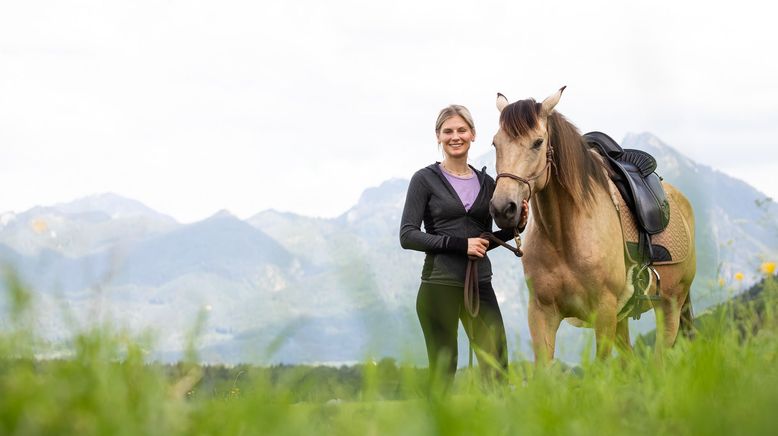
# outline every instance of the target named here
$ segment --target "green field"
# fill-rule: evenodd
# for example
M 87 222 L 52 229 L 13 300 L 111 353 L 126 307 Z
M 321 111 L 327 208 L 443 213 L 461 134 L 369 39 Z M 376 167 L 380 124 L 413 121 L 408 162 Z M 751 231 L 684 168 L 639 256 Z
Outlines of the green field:
M 652 434 L 778 434 L 778 286 L 773 278 L 766 279 L 757 297 L 725 304 L 700 317 L 694 341 L 683 340 L 659 356 L 650 346 L 638 344 L 634 356 L 616 356 L 605 362 L 593 361 L 584 356 L 581 365 L 572 368 L 558 363 L 541 370 L 526 362 L 513 362 L 506 383 L 484 384 L 476 374 L 463 370 L 446 396 L 426 389 L 427 371 L 388 359 L 340 368 L 293 366 L 257 367 L 205 367 L 198 365 L 193 345 L 186 362 L 175 365 L 150 364 L 146 359 L 152 338 L 136 337 L 106 325 L 76 334 L 69 348 L 73 352 L 60 359 L 35 359 L 46 347 L 30 327 L 34 314 L 26 289 L 12 280 L 5 297 L 11 310 L 0 337 L 0 435 L 55 434 L 173 434 L 351 434 L 355 435 L 414 434 Z

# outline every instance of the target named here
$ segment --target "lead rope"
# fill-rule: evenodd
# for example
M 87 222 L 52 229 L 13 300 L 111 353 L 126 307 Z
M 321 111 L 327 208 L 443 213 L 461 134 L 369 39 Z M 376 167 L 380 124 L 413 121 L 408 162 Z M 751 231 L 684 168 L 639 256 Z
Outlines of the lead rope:
M 473 256 L 469 256 L 465 277 L 464 298 L 464 304 L 467 311 L 470 316 L 468 320 L 470 334 L 474 334 L 473 327 L 473 321 L 478 314 L 480 309 L 480 292 L 478 282 L 478 264 L 482 258 Z M 486 239 L 510 250 L 518 257 L 522 257 L 520 231 L 524 229 L 515 228 L 514 236 L 516 243 L 516 248 L 502 241 L 489 232 L 485 232 L 479 235 L 480 238 Z M 472 369 L 473 365 L 473 348 L 472 339 L 469 342 L 469 368 Z
M 480 307 L 478 276 L 478 264 L 482 258 L 474 256 L 470 256 L 466 268 L 464 294 L 465 304 L 465 308 L 472 317 L 477 317 Z M 524 256 L 520 247 L 521 241 L 519 233 L 519 229 L 515 229 L 515 236 L 516 245 L 518 246 L 514 247 L 502 241 L 491 233 L 485 232 L 479 235 L 480 238 L 486 239 L 510 250 L 518 257 Z

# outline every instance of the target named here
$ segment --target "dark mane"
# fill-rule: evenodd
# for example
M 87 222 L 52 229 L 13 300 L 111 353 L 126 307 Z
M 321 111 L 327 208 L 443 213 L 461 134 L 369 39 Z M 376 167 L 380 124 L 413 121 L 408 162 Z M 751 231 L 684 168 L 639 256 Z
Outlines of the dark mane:
M 605 171 L 600 161 L 593 156 L 577 128 L 562 115 L 555 110 L 548 118 L 548 130 L 550 143 L 554 148 L 553 162 L 559 183 L 563 188 L 573 199 L 576 204 L 581 204 L 587 209 L 593 208 L 595 199 L 594 185 L 599 185 L 607 190 L 608 184 Z M 510 137 L 514 139 L 527 134 L 538 125 L 538 120 L 541 110 L 541 104 L 532 99 L 528 99 L 515 102 L 505 107 L 500 116 L 500 126 Z
M 521 100 L 510 104 L 503 109 L 500 115 L 500 127 L 513 139 L 525 135 L 537 126 L 538 116 L 541 110 L 541 104 L 530 98 L 526 100 Z

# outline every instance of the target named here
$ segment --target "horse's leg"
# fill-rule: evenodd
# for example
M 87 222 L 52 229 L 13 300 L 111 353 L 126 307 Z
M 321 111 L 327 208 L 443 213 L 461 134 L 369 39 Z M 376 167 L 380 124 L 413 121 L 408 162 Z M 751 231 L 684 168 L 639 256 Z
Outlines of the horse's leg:
M 625 316 L 625 318 L 617 322 L 616 329 L 616 345 L 619 350 L 621 354 L 631 354 L 633 351 L 630 338 L 629 331 L 629 323 L 628 325 L 629 318 Z
M 555 341 L 557 331 L 561 322 L 561 317 L 556 309 L 549 305 L 542 305 L 535 299 L 531 299 L 529 304 L 528 315 L 528 319 L 536 365 L 542 364 L 547 365 L 554 359 Z
M 681 308 L 681 312 L 679 324 L 679 333 L 688 339 L 693 339 L 695 335 L 694 324 L 694 317 L 690 292 L 690 285 L 687 285 L 685 291 L 686 296 L 683 304 Z
M 616 303 L 615 297 L 609 299 L 610 293 L 608 296 L 604 296 L 596 313 L 594 323 L 596 341 L 597 357 L 601 359 L 605 359 L 611 355 L 613 345 L 615 341 L 617 324 Z
M 685 300 L 686 292 L 683 292 L 682 285 L 678 285 L 663 295 L 659 307 L 662 312 L 663 322 L 663 343 L 665 347 L 670 347 L 675 343 L 680 323 L 681 308 Z

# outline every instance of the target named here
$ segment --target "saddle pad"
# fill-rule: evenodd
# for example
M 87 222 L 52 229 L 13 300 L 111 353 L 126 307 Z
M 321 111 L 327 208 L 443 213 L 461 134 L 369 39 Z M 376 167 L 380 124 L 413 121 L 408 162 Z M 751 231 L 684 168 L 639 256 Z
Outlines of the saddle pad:
M 678 263 L 685 261 L 691 250 L 691 237 L 688 224 L 672 194 L 667 196 L 670 207 L 670 220 L 665 230 L 651 237 L 652 245 L 662 247 L 670 253 L 670 260 L 652 262 L 655 265 L 666 265 Z M 635 217 L 626 204 L 621 194 L 613 182 L 609 181 L 612 197 L 619 213 L 625 243 L 632 243 L 637 244 L 639 240 Z M 630 255 L 626 249 L 628 258 L 633 263 L 637 262 Z

